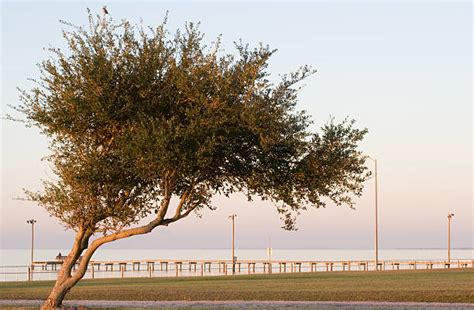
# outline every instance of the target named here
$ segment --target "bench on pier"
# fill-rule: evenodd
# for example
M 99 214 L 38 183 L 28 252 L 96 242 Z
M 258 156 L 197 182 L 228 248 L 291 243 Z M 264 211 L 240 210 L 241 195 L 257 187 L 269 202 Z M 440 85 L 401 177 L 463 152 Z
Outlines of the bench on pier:
M 363 269 L 365 272 L 368 268 L 368 263 L 366 262 L 360 262 L 358 263 L 359 269 L 360 271 L 360 267 L 363 267 Z
M 126 271 L 126 269 L 127 263 L 119 263 L 119 270 L 122 271 Z
M 346 270 L 346 266 L 349 272 L 350 270 L 351 264 L 349 263 L 351 262 L 342 262 L 342 267 L 344 272 Z
M 212 272 L 211 271 L 212 262 L 206 261 L 204 262 L 203 263 L 203 267 L 205 271 L 206 269 L 206 265 L 208 269 L 207 268 L 208 272 Z
M 175 261 L 177 262 L 174 262 L 175 266 L 175 269 L 181 271 L 182 271 L 182 268 L 183 262 L 179 261 Z
M 193 268 L 195 272 L 197 269 L 197 262 L 193 261 L 192 261 L 188 263 L 189 270 L 190 272 Z
M 113 268 L 114 264 L 112 263 L 105 263 L 105 269 L 107 272 L 110 266 L 110 271 L 113 271 Z
M 254 273 L 256 272 L 256 263 L 254 262 L 248 262 L 247 265 L 248 269 L 248 273 L 252 272 L 251 271 L 251 266 Z
M 148 271 L 154 271 L 155 269 L 155 262 L 153 261 L 148 261 L 146 262 L 147 270 Z
M 136 268 L 139 272 L 140 270 L 141 262 L 132 262 L 132 269 L 134 272 Z
M 263 262 L 263 270 L 264 274 L 266 272 L 271 273 L 272 271 L 272 264 L 269 262 Z
M 334 263 L 332 262 L 327 262 L 325 263 L 326 265 L 326 271 L 333 271 L 333 267 Z
M 301 272 L 301 268 L 302 264 L 301 262 L 295 262 L 293 263 L 292 264 L 292 272 L 296 272 L 294 270 L 298 269 L 298 272 Z
M 163 266 L 165 267 L 165 271 L 168 271 L 168 262 L 160 262 L 160 269 L 163 270 Z

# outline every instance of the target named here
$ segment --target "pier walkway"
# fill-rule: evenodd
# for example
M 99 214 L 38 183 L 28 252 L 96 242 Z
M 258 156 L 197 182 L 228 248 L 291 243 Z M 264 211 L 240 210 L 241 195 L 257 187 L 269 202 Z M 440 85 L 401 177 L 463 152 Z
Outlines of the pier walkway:
M 90 262 L 85 278 L 148 277 L 171 276 L 197 276 L 268 273 L 321 272 L 354 271 L 368 271 L 375 270 L 375 261 L 369 260 L 325 261 L 299 260 L 235 260 L 195 260 L 148 259 L 138 260 L 117 260 L 103 261 L 95 260 Z M 452 259 L 451 261 L 441 260 L 379 260 L 378 271 L 394 270 L 456 268 L 474 268 L 474 259 Z M 48 279 L 52 279 L 51 274 L 55 275 L 62 265 L 62 261 L 54 260 L 52 261 L 35 261 L 32 266 L 27 266 L 27 280 L 44 279 L 36 275 L 43 273 L 48 274 Z
M 290 273 L 301 272 L 339 272 L 343 271 L 364 272 L 376 270 L 374 260 L 352 260 L 330 261 L 304 260 L 234 260 L 225 260 L 153 259 L 136 259 L 134 260 L 95 260 L 90 262 L 84 278 L 94 279 L 99 278 L 119 278 L 152 277 L 207 276 L 215 276 L 247 274 Z M 31 266 L 0 266 L 0 281 L 21 281 L 44 280 L 55 280 L 63 260 L 52 260 L 50 261 L 35 261 Z M 452 259 L 451 261 L 443 260 L 380 260 L 378 266 L 378 271 L 401 270 L 432 269 L 467 268 L 474 268 L 474 259 Z

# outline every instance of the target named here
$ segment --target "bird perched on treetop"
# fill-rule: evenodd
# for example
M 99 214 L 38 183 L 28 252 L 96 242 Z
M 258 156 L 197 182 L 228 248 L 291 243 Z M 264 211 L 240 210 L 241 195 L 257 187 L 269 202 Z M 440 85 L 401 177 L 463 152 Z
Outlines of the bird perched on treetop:
M 109 14 L 110 15 L 105 5 L 104 5 L 102 9 L 103 9 L 103 11 L 104 15 L 108 15 Z

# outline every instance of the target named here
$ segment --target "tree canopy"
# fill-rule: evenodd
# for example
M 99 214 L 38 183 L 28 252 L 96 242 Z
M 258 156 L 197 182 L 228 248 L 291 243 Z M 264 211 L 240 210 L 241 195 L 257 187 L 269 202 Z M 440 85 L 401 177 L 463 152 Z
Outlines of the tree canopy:
M 171 34 L 166 30 L 166 20 L 156 28 L 131 25 L 127 20 L 116 24 L 111 18 L 89 16 L 88 27 L 70 25 L 63 33 L 68 49 L 50 48 L 51 57 L 40 64 L 41 76 L 33 90 L 22 91 L 20 110 L 31 124 L 40 128 L 50 139 L 50 160 L 58 180 L 45 182 L 43 191 L 28 194 L 70 229 L 108 234 L 119 232 L 155 212 L 160 220 L 155 224 L 167 225 L 205 207 L 214 208 L 210 199 L 217 194 L 229 195 L 234 192 L 244 192 L 249 198 L 258 197 L 272 201 L 284 219 L 285 229 L 295 229 L 294 215 L 310 206 L 323 207 L 328 199 L 337 204 L 353 205 L 353 196 L 361 195 L 362 185 L 368 174 L 364 165 L 365 158 L 357 146 L 368 130 L 354 128 L 354 121 L 346 120 L 338 124 L 332 119 L 317 132 L 310 132 L 310 115 L 296 109 L 299 82 L 314 72 L 307 65 L 283 77 L 277 82 L 271 82 L 268 61 L 276 51 L 262 45 L 252 48 L 241 42 L 235 43 L 236 53 L 223 53 L 219 37 L 209 46 L 205 45 L 203 35 L 196 24 L 186 23 L 184 30 Z M 168 204 L 177 196 L 176 210 L 171 216 L 167 216 Z

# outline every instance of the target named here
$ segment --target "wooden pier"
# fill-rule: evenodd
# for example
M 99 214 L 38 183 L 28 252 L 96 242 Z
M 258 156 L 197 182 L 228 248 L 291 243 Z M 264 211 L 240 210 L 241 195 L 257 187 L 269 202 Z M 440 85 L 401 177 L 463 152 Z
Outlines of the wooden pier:
M 200 273 L 200 275 L 209 274 L 212 272 L 224 275 L 232 274 L 232 270 L 235 270 L 235 274 L 275 273 L 316 272 L 359 271 L 366 271 L 375 270 L 375 261 L 371 260 L 324 261 L 264 260 L 183 260 L 161 259 L 149 259 L 145 260 L 124 260 L 102 261 L 90 261 L 89 266 L 90 277 L 94 278 L 95 272 L 100 271 L 120 272 L 121 277 L 124 277 L 126 271 L 130 271 L 134 272 L 147 271 L 151 278 L 155 271 L 175 271 L 176 276 L 179 276 L 184 270 L 189 272 Z M 379 261 L 379 271 L 394 270 L 456 268 L 474 268 L 474 259 L 452 259 L 450 262 L 445 260 L 391 260 Z M 35 261 L 32 267 L 34 270 L 55 271 L 60 268 L 62 261 Z

